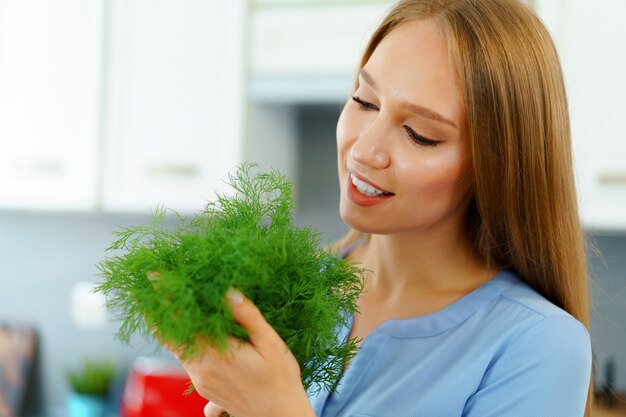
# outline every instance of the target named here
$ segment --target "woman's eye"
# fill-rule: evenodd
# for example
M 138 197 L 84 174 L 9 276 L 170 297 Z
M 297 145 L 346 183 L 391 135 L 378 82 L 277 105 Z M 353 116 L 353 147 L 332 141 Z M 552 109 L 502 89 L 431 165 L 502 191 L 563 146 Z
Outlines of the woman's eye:
M 438 142 L 430 139 L 428 139 L 418 134 L 414 131 L 408 126 L 405 125 L 404 127 L 407 133 L 412 140 L 416 143 L 423 146 L 430 146 L 432 147 L 437 146 Z
M 360 108 L 363 110 L 378 110 L 378 108 L 374 105 L 370 103 L 364 101 L 357 96 L 353 96 L 352 98 L 355 102 L 359 104 Z
M 405 125 L 404 127 L 411 140 L 419 145 L 432 147 L 437 146 L 438 142 L 424 137 L 418 134 L 412 129 L 408 126 Z M 371 103 L 364 101 L 357 96 L 352 96 L 353 101 L 354 101 L 359 105 L 360 109 L 366 111 L 375 110 L 379 110 L 378 107 Z

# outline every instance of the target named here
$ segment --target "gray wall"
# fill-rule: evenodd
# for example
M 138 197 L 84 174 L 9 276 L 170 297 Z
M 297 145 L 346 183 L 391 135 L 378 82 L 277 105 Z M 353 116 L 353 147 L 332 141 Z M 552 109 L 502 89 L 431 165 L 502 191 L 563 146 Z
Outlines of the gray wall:
M 306 225 L 314 225 L 320 232 L 322 236 L 322 246 L 343 236 L 348 231 L 339 214 L 339 191 L 336 148 L 336 122 L 342 108 L 339 104 L 323 106 L 303 106 L 299 108 L 298 116 L 299 157 L 297 175 L 297 182 L 295 186 L 298 208 L 294 220 L 295 224 Z
M 588 236 L 590 243 L 593 247 L 588 251 L 591 299 L 591 334 L 596 364 L 597 386 L 605 379 L 608 362 L 612 359 L 615 365 L 615 381 L 617 389 L 621 391 L 626 391 L 626 234 L 596 234 Z
M 113 338 L 118 325 L 112 322 L 100 330 L 85 330 L 73 325 L 70 312 L 70 298 L 73 285 L 78 282 L 98 281 L 95 265 L 103 259 L 106 247 L 113 241 L 114 237 L 111 231 L 118 230 L 118 225 L 136 225 L 148 223 L 149 219 L 145 216 L 124 216 L 85 214 L 49 214 L 0 212 L 0 264 L 2 268 L 0 279 L 0 322 L 16 322 L 33 324 L 37 329 L 39 340 L 39 355 L 35 373 L 37 390 L 30 394 L 28 412 L 33 415 L 62 416 L 67 388 L 64 377 L 65 370 L 77 366 L 85 357 L 94 358 L 107 357 L 117 362 L 122 371 L 138 355 L 152 355 L 155 351 L 155 346 L 142 340 L 133 341 L 133 346 L 123 346 Z M 162 352 L 156 356 L 168 355 Z

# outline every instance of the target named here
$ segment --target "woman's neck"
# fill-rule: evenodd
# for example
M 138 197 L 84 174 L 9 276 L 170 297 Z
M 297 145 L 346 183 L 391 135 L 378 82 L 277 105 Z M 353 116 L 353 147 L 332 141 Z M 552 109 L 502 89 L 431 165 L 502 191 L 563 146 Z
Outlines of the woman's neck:
M 401 299 L 403 295 L 421 295 L 458 293 L 463 294 L 470 292 L 494 276 L 497 270 L 490 269 L 473 253 L 469 239 L 464 233 L 452 230 L 440 230 L 436 232 L 409 233 L 382 235 L 371 235 L 367 241 L 355 249 L 352 258 L 371 271 L 367 279 L 367 290 L 384 299 Z

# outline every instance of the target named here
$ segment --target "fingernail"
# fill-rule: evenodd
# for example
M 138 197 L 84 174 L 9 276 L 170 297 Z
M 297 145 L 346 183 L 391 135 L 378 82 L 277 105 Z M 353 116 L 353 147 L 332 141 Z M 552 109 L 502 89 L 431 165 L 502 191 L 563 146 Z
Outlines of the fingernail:
M 240 291 L 230 288 L 227 292 L 227 296 L 229 300 L 232 305 L 236 305 L 241 304 L 243 300 L 243 296 Z
M 161 275 L 157 272 L 153 271 L 150 271 L 146 274 L 149 280 L 153 281 L 159 278 L 160 276 Z

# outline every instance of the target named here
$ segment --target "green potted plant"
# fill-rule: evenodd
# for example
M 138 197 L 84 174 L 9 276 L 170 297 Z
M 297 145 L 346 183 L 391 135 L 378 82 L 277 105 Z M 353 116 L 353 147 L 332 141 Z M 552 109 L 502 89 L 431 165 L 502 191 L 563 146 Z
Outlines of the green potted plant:
M 86 359 L 78 369 L 67 371 L 66 375 L 71 391 L 68 395 L 67 401 L 68 417 L 105 417 L 108 393 L 115 374 L 115 368 L 112 362 L 107 360 L 99 361 Z

